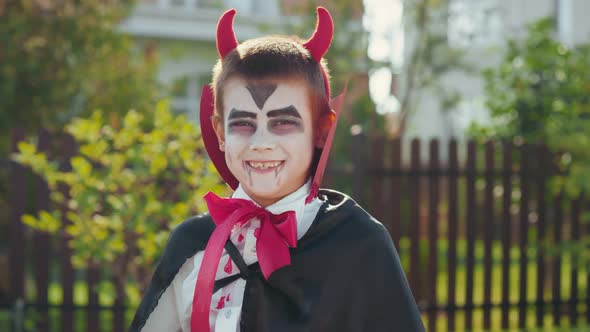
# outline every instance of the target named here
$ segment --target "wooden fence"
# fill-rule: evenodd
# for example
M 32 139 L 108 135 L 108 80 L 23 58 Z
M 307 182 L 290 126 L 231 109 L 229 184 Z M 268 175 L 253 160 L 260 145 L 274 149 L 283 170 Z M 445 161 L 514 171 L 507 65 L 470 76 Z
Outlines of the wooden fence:
M 32 211 L 50 208 L 49 190 L 46 183 L 26 169 L 15 163 L 10 163 L 11 170 L 10 183 L 11 193 L 9 199 L 11 203 L 10 270 L 12 306 L 12 328 L 16 331 L 21 331 L 28 317 L 33 316 L 36 323 L 36 330 L 43 332 L 48 331 L 82 331 L 95 332 L 107 330 L 118 332 L 126 330 L 130 319 L 125 315 L 133 309 L 127 307 L 125 289 L 117 288 L 114 302 L 109 305 L 102 305 L 99 300 L 99 283 L 105 279 L 105 273 L 94 267 L 84 271 L 75 271 L 70 262 L 71 252 L 67 244 L 67 239 L 52 237 L 45 233 L 32 230 L 20 222 L 21 216 Z M 76 153 L 75 143 L 71 137 L 53 138 L 47 131 L 43 130 L 38 133 L 38 151 L 47 151 L 53 145 L 58 144 L 63 160 L 72 156 Z M 74 302 L 75 285 L 77 280 L 81 280 L 86 291 L 84 304 Z M 48 298 L 51 283 L 57 284 L 61 295 L 61 303 L 51 303 Z M 13 151 L 16 151 L 16 142 L 24 139 L 24 132 L 16 130 L 13 134 Z M 63 194 L 67 195 L 65 188 L 61 188 Z
M 588 226 L 581 222 L 581 216 L 590 207 L 584 199 L 571 200 L 561 195 L 549 197 L 548 178 L 554 172 L 551 154 L 542 146 L 491 142 L 481 145 L 471 142 L 466 143 L 412 140 L 407 146 L 401 141 L 357 135 L 353 140 L 350 163 L 338 164 L 333 161 L 325 182 L 352 189 L 352 196 L 387 226 L 399 252 L 415 297 L 422 311 L 428 331 L 493 330 L 579 324 L 590 321 L 590 274 L 586 265 L 577 265 L 577 253 L 550 255 L 554 244 L 567 240 L 577 240 L 589 233 Z M 38 331 L 125 331 L 134 309 L 128 306 L 125 289 L 117 289 L 114 304 L 101 305 L 97 286 L 104 277 L 101 270 L 75 271 L 70 264 L 70 252 L 65 241 L 29 229 L 20 222 L 22 213 L 49 208 L 49 193 L 46 184 L 16 164 L 11 163 L 11 226 L 10 245 L 11 303 L 13 328 L 22 322 L 20 314 L 35 310 Z M 87 285 L 87 303 L 74 303 L 75 283 L 81 281 Z M 49 304 L 48 295 L 52 284 L 59 285 L 62 302 Z M 65 157 L 75 153 L 71 138 L 58 142 Z M 40 132 L 39 149 L 45 149 L 54 143 L 46 132 Z M 22 133 L 15 132 L 15 142 L 24 138 Z M 28 179 L 34 179 L 33 185 L 26 186 Z M 31 194 L 26 188 L 34 188 Z
M 576 241 L 589 232 L 588 225 L 581 223 L 581 216 L 590 207 L 584 198 L 567 199 L 561 194 L 550 196 L 549 179 L 556 171 L 554 158 L 544 145 L 516 144 L 505 142 L 489 142 L 479 145 L 472 141 L 461 145 L 456 141 L 446 142 L 413 140 L 405 147 L 409 153 L 402 153 L 402 141 L 357 136 L 352 147 L 353 172 L 344 175 L 352 179 L 352 195 L 387 227 L 401 256 L 412 290 L 425 316 L 428 331 L 498 330 L 517 327 L 526 330 L 534 327 L 568 325 L 573 326 L 590 320 L 590 278 L 587 264 L 580 264 L 580 252 L 556 252 L 555 247 L 567 241 Z M 427 157 L 422 156 L 423 148 L 427 149 Z M 441 148 L 447 150 L 443 156 Z

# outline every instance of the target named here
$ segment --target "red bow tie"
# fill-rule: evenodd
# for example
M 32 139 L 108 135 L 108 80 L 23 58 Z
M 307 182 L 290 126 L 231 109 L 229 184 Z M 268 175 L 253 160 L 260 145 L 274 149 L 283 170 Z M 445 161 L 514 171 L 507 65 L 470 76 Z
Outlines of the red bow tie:
M 233 226 L 240 222 L 246 222 L 254 218 L 258 218 L 261 224 L 256 243 L 256 252 L 261 270 L 266 280 L 276 270 L 291 263 L 289 247 L 296 247 L 297 241 L 297 225 L 294 211 L 289 211 L 276 215 L 256 205 L 251 201 L 243 199 L 237 199 L 221 198 L 210 192 L 204 198 L 208 206 L 210 215 L 217 226 L 208 241 L 198 275 L 193 298 L 193 304 L 191 316 L 191 332 L 210 332 L 209 315 L 215 278 L 223 248 L 229 237 Z

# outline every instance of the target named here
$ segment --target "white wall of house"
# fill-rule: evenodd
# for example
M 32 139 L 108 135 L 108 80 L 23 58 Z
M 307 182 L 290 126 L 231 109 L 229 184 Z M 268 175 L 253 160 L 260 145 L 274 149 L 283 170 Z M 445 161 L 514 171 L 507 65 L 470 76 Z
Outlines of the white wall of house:
M 449 42 L 468 49 L 466 60 L 480 69 L 494 66 L 501 60 L 503 52 L 502 45 L 506 39 L 524 34 L 527 24 L 546 16 L 557 15 L 560 39 L 569 44 L 584 42 L 590 42 L 590 1 L 584 0 L 453 0 L 450 5 L 460 9 L 450 16 L 447 25 Z M 425 139 L 436 138 L 447 140 L 453 137 L 463 140 L 467 137 L 465 131 L 473 120 L 485 122 L 489 117 L 484 105 L 483 93 L 484 83 L 480 77 L 468 76 L 459 72 L 454 72 L 444 76 L 442 84 L 455 89 L 462 94 L 463 99 L 456 109 L 446 112 L 441 109 L 441 102 L 437 94 L 428 90 L 420 91 L 416 112 L 410 119 L 404 137 Z M 406 57 L 411 47 L 411 34 L 406 33 Z M 423 157 L 427 155 L 427 146 L 423 146 Z M 402 92 L 404 79 L 402 75 L 400 82 Z M 442 150 L 443 155 L 447 152 Z

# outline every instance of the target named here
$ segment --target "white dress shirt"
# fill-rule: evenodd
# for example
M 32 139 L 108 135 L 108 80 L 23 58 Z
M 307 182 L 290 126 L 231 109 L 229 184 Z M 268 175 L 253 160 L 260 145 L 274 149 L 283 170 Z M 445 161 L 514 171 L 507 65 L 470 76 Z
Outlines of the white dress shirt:
M 160 299 L 157 306 L 149 317 L 141 331 L 146 332 L 177 331 L 190 332 L 190 320 L 194 290 L 204 252 L 200 251 L 186 261 Z M 240 332 L 239 324 L 246 282 L 244 279 L 239 278 L 213 294 L 211 303 L 210 318 L 211 332 Z M 301 188 L 266 208 L 271 213 L 278 214 L 288 211 L 295 211 L 297 222 L 297 239 L 301 239 L 309 229 L 323 201 L 316 198 L 306 206 L 305 201 L 310 191 L 311 181 L 307 181 Z M 246 264 L 250 265 L 258 261 L 256 253 L 256 237 L 261 223 L 256 217 L 241 225 L 235 225 L 230 234 L 230 239 L 239 251 Z M 238 269 L 224 249 L 216 275 L 216 280 L 221 279 L 239 273 Z M 252 200 L 239 185 L 231 198 L 238 198 Z

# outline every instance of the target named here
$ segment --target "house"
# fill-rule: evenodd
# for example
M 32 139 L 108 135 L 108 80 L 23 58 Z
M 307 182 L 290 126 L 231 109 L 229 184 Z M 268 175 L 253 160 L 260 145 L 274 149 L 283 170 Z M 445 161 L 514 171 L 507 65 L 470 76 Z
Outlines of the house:
M 466 49 L 466 61 L 479 69 L 491 67 L 500 62 L 503 52 L 503 44 L 506 39 L 522 35 L 528 24 L 543 17 L 555 16 L 557 32 L 560 39 L 567 44 L 572 44 L 590 41 L 590 21 L 587 16 L 590 12 L 590 0 L 449 0 L 448 16 L 446 22 L 446 32 L 449 45 Z M 480 75 L 470 75 L 459 72 L 451 72 L 443 78 L 442 85 L 456 89 L 462 95 L 462 100 L 456 108 L 448 112 L 442 110 L 440 97 L 433 91 L 427 89 L 421 93 L 417 111 L 412 117 L 405 133 L 406 137 L 432 138 L 436 137 L 446 140 L 452 137 L 464 139 L 466 130 L 472 121 L 486 121 L 488 114 L 484 107 L 483 98 L 484 83 Z
M 417 91 L 416 110 L 409 119 L 403 138 L 421 138 L 425 144 L 428 139 L 437 138 L 446 141 L 452 138 L 457 138 L 463 143 L 467 137 L 465 132 L 473 121 L 484 122 L 489 120 L 489 114 L 484 105 L 484 82 L 479 73 L 481 69 L 492 67 L 500 62 L 504 51 L 503 46 L 506 39 L 522 36 L 528 24 L 547 16 L 555 16 L 557 36 L 567 44 L 572 44 L 590 41 L 590 21 L 587 17 L 590 12 L 590 0 L 449 0 L 445 15 L 441 15 L 442 19 L 438 23 L 450 46 L 464 49 L 466 53 L 465 61 L 476 68 L 474 74 L 453 70 L 444 75 L 438 83 L 442 86 L 458 92 L 462 96 L 459 104 L 448 110 L 443 109 L 442 96 L 433 88 L 427 88 Z M 397 96 L 402 96 L 406 87 L 403 66 L 399 76 L 394 78 L 391 91 Z M 406 63 L 413 43 L 411 31 L 404 31 Z M 423 145 L 422 156 L 425 161 L 428 155 L 427 146 Z M 447 154 L 444 143 L 441 151 L 443 158 Z M 407 152 L 410 146 L 404 146 Z M 406 160 L 408 156 L 404 153 Z

